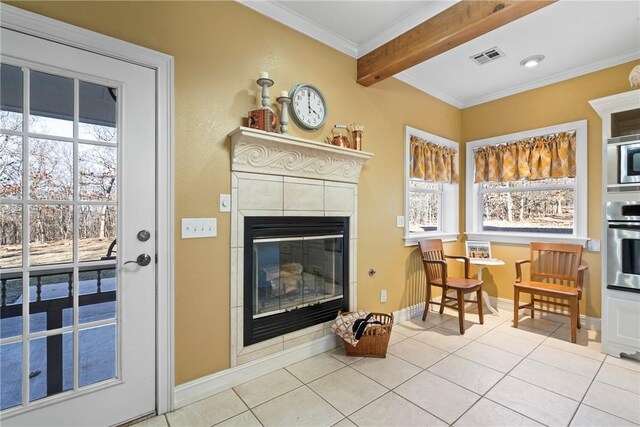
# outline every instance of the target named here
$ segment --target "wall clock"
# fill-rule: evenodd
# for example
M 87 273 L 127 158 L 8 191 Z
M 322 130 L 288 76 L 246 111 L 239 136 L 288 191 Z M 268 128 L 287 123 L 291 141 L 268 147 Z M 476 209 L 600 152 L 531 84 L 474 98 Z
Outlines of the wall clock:
M 316 130 L 324 125 L 327 115 L 327 107 L 325 99 L 321 91 L 313 85 L 303 83 L 295 85 L 288 94 L 291 99 L 291 115 L 294 122 L 301 128 L 305 130 L 312 131 Z

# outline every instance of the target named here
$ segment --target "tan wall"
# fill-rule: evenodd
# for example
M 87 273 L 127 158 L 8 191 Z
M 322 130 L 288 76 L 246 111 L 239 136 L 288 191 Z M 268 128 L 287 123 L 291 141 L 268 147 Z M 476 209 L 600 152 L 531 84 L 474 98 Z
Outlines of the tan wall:
M 409 300 L 404 285 L 411 249 L 403 246 L 401 229 L 395 228 L 395 217 L 403 213 L 403 141 L 405 124 L 460 141 L 461 112 L 392 78 L 368 89 L 355 83 L 357 61 L 233 2 L 11 2 L 22 8 L 175 56 L 175 199 L 176 231 L 181 217 L 218 217 L 218 238 L 182 240 L 177 232 L 175 249 L 176 339 L 176 380 L 179 384 L 229 367 L 229 298 L 230 216 L 217 211 L 219 193 L 230 193 L 230 162 L 228 133 L 239 126 L 253 104 L 258 73 L 266 69 L 275 81 L 272 94 L 291 88 L 297 82 L 316 84 L 326 95 L 329 114 L 327 124 L 320 132 L 308 133 L 291 126 L 290 134 L 319 141 L 328 135 L 333 124 L 357 122 L 365 125 L 363 147 L 376 155 L 366 165 L 361 176 L 359 207 L 358 290 L 359 306 L 371 310 L 390 312 L 421 299 L 415 295 Z M 384 288 L 389 289 L 389 303 L 379 304 L 379 291 Z M 369 267 L 379 271 L 373 279 L 367 275 Z
M 587 101 L 631 90 L 628 85 L 628 76 L 637 61 L 586 75 L 463 110 L 462 115 L 462 138 L 465 142 L 585 119 L 588 119 L 588 236 L 592 239 L 602 239 L 601 185 L 602 137 L 601 119 Z M 525 259 L 529 257 L 527 245 L 494 244 L 492 244 L 493 255 L 506 261 L 505 267 L 491 267 L 483 277 L 485 281 L 484 287 L 490 294 L 513 300 L 513 282 L 515 278 L 514 262 L 518 259 Z M 581 312 L 589 316 L 601 317 L 601 253 L 584 252 L 583 263 L 590 267 L 586 275 L 585 292 L 580 306 Z
M 589 167 L 599 173 L 590 173 L 589 235 L 599 239 L 600 159 L 599 145 L 600 121 L 585 101 L 626 90 L 625 82 L 630 66 L 616 68 L 480 106 L 461 111 L 391 78 L 367 89 L 356 84 L 355 60 L 233 2 L 9 2 L 22 8 L 175 56 L 175 199 L 176 231 L 181 217 L 218 217 L 218 238 L 183 240 L 176 234 L 175 308 L 176 312 L 176 380 L 179 384 L 229 367 L 229 214 L 218 213 L 217 204 L 219 193 L 230 193 L 230 163 L 228 133 L 240 125 L 258 89 L 254 82 L 260 70 L 267 70 L 275 81 L 274 94 L 299 82 L 313 83 L 323 91 L 328 102 L 329 117 L 324 130 L 308 134 L 291 125 L 291 135 L 322 141 L 333 124 L 357 122 L 365 124 L 363 147 L 376 155 L 364 167 L 359 188 L 358 306 L 368 310 L 391 312 L 423 300 L 421 264 L 414 248 L 404 248 L 401 229 L 395 228 L 395 217 L 403 213 L 403 145 L 404 125 L 409 125 L 456 141 L 476 139 L 585 118 L 589 119 Z M 587 315 L 600 316 L 599 256 L 591 253 L 585 257 L 590 267 Z M 486 274 L 489 293 L 511 299 L 512 266 L 492 269 Z M 510 263 L 526 254 L 524 246 L 515 248 L 495 244 L 495 254 Z M 389 303 L 379 304 L 380 289 L 389 289 Z M 461 251 L 462 246 L 453 242 L 447 249 Z M 378 270 L 374 278 L 367 276 L 368 268 Z M 464 186 L 461 186 L 461 209 L 464 205 Z M 464 229 L 463 208 L 460 225 Z

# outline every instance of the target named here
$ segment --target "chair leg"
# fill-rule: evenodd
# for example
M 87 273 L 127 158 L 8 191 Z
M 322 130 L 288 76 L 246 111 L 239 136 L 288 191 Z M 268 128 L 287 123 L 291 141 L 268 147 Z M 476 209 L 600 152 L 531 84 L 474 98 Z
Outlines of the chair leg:
M 519 296 L 520 292 L 518 288 L 514 288 L 514 312 L 513 327 L 516 328 L 518 327 L 519 307 Z
M 431 299 L 431 286 L 428 282 L 426 288 L 426 296 L 424 314 L 423 312 L 422 320 L 425 321 L 429 310 L 430 309 Z
M 570 298 L 569 302 L 570 306 L 571 329 L 571 341 L 572 343 L 576 343 L 577 328 L 578 319 L 577 321 L 577 298 Z
M 446 293 L 446 288 L 443 288 L 442 290 L 442 294 L 440 304 L 439 314 L 443 315 L 445 305 L 446 297 L 447 291 Z
M 464 336 L 464 322 L 465 308 L 464 304 L 465 304 L 463 291 L 459 290 L 457 292 L 458 308 L 459 324 L 460 334 Z
M 476 293 L 477 295 L 477 300 L 479 319 L 481 325 L 485 324 L 484 323 L 483 314 L 483 307 L 482 290 L 478 289 Z
M 535 296 L 532 292 L 531 297 L 531 304 L 530 313 L 531 319 L 534 319 L 534 300 Z
M 577 328 L 580 329 L 581 329 L 580 312 L 579 304 L 579 300 L 577 300 L 576 304 L 577 322 Z

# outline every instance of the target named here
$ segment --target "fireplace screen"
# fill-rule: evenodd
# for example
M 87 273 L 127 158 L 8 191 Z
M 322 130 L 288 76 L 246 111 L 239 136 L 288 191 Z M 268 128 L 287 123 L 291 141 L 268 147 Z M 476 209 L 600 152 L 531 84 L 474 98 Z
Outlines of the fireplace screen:
M 342 235 L 318 236 L 266 239 L 255 239 L 253 243 L 254 257 L 254 284 L 253 317 L 256 318 L 343 298 L 344 282 L 342 254 L 344 244 Z

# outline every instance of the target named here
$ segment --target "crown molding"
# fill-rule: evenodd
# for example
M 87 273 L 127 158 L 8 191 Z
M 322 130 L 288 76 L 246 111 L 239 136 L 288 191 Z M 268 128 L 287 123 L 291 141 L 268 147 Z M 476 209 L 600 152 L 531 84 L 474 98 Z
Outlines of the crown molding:
M 587 65 L 551 75 L 541 79 L 534 80 L 522 85 L 519 85 L 483 96 L 474 98 L 464 102 L 463 108 L 467 108 L 523 92 L 552 84 L 618 65 L 638 59 L 640 59 L 640 52 L 633 50 L 619 56 L 592 63 Z
M 397 74 L 393 77 L 442 101 L 457 108 L 461 109 L 465 107 L 464 102 L 458 98 L 434 86 L 415 76 L 413 71 L 407 70 Z
M 239 3 L 263 15 L 295 30 L 354 58 L 358 57 L 358 48 L 357 44 L 337 34 L 322 27 L 276 2 L 255 0 L 235 0 Z

